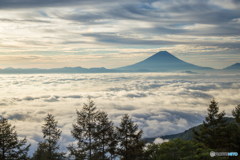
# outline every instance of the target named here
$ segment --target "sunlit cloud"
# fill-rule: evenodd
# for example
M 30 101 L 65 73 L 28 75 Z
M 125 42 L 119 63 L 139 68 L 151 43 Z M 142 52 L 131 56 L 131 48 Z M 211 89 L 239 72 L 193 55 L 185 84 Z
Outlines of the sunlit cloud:
M 66 150 L 65 146 L 69 143 L 74 141 L 70 132 L 72 125 L 76 120 L 76 109 L 81 110 L 83 103 L 87 102 L 88 97 L 92 98 L 96 104 L 97 108 L 108 113 L 109 118 L 113 121 L 115 125 L 119 125 L 122 115 L 126 113 L 132 116 L 133 120 L 144 132 L 144 137 L 157 137 L 165 135 L 178 133 L 190 128 L 201 123 L 206 115 L 208 104 L 214 97 L 219 103 L 220 111 L 225 110 L 228 117 L 231 116 L 231 111 L 239 103 L 240 95 L 238 94 L 240 87 L 239 79 L 240 75 L 221 75 L 199 74 L 175 73 L 117 73 L 111 74 L 106 73 L 102 74 L 51 74 L 43 75 L 39 74 L 29 75 L 0 75 L 0 86 L 2 88 L 0 92 L 0 114 L 9 120 L 11 124 L 16 125 L 17 130 L 20 137 L 26 136 L 33 145 L 31 149 L 31 153 L 35 150 L 37 142 L 41 141 L 42 136 L 41 131 L 41 126 L 47 113 L 52 113 L 59 123 L 59 127 L 63 131 L 61 142 L 61 150 Z
M 13 64 L 17 61 L 13 59 L 9 64 L 1 64 L 0 68 L 13 67 L 21 67 L 25 68 L 42 67 L 47 63 L 46 68 L 70 66 L 94 67 L 78 61 L 72 64 L 62 61 L 55 62 L 55 58 L 49 59 L 49 56 L 62 56 L 62 59 L 67 59 L 63 56 L 74 56 L 75 54 L 95 56 L 99 61 L 97 66 L 111 68 L 118 67 L 134 63 L 143 58 L 141 54 L 143 53 L 153 54 L 161 50 L 166 50 L 173 54 L 181 56 L 188 56 L 187 61 L 201 65 L 196 59 L 200 58 L 211 59 L 205 62 L 209 67 L 223 68 L 234 63 L 239 62 L 239 4 L 236 0 L 228 1 L 224 0 L 188 1 L 184 0 L 178 1 L 145 1 L 141 0 L 114 2 L 108 0 L 98 3 L 94 0 L 87 1 L 68 1 L 64 0 L 58 1 L 43 1 L 35 0 L 30 2 L 26 2 L 0 1 L 0 15 L 1 27 L 0 25 L 1 38 L 0 47 L 1 55 L 12 55 L 43 56 L 41 65 L 19 61 L 18 66 Z M 137 58 L 131 58 L 126 62 L 119 60 L 111 63 L 116 53 L 126 53 L 125 58 L 129 55 L 133 55 Z M 215 60 L 210 55 L 214 55 L 216 58 L 218 54 L 225 55 L 225 61 Z M 108 54 L 110 58 L 105 60 L 96 56 L 96 52 L 104 57 Z M 109 49 L 113 49 L 113 52 L 105 52 Z M 95 64 L 94 61 L 89 60 L 90 64 Z M 119 66 L 115 66 L 118 61 Z M 145 54 L 144 58 L 149 57 Z M 126 51 L 129 48 L 130 52 Z

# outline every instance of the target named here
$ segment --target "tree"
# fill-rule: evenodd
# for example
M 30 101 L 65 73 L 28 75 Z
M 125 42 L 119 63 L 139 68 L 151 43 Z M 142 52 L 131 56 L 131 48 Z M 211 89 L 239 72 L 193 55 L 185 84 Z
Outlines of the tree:
M 203 146 L 201 143 L 196 143 L 189 141 L 191 140 L 187 141 L 183 140 L 184 139 L 176 138 L 178 139 L 173 139 L 168 142 L 165 142 L 161 144 L 151 144 L 147 146 L 147 150 L 144 152 L 149 154 L 147 160 L 175 160 L 179 159 L 184 160 L 201 160 L 205 159 L 209 160 L 214 159 L 225 159 L 225 157 L 221 157 L 221 158 L 216 156 L 214 157 L 210 157 L 210 152 L 213 150 Z
M 93 146 L 95 146 L 92 135 L 96 127 L 96 119 L 99 112 L 97 110 L 96 112 L 96 107 L 93 101 L 89 98 L 88 103 L 89 104 L 85 104 L 85 102 L 81 111 L 77 111 L 77 121 L 74 125 L 73 123 L 73 129 L 71 132 L 72 136 L 78 141 L 77 143 L 77 147 L 73 147 L 75 146 L 72 144 L 67 147 L 70 152 L 70 155 L 75 156 L 75 159 L 83 159 L 87 158 L 91 159 L 92 157 L 92 150 L 94 149 Z
M 61 152 L 57 152 L 57 150 L 59 150 L 58 140 L 60 139 L 61 135 L 62 132 L 57 127 L 57 123 L 59 123 L 55 120 L 53 115 L 52 114 L 48 114 L 46 118 L 44 119 L 45 123 L 42 127 L 43 136 L 44 140 L 43 142 L 39 142 L 37 151 L 34 154 L 33 158 L 36 160 L 46 160 L 44 159 L 58 160 L 63 159 L 65 153 Z
M 143 153 L 143 149 L 145 145 L 145 141 L 142 140 L 143 131 L 142 130 L 138 131 L 138 127 L 136 123 L 135 125 L 132 120 L 127 113 L 122 118 L 121 120 L 120 127 L 117 127 L 118 132 L 119 136 L 120 143 L 119 144 L 118 153 L 121 157 L 122 160 L 135 160 L 141 158 Z
M 26 160 L 30 158 L 27 155 L 28 150 L 31 145 L 26 145 L 27 142 L 26 137 L 22 140 L 18 140 L 17 132 L 15 130 L 15 126 L 11 127 L 11 124 L 9 124 L 7 119 L 3 118 L 0 122 L 0 159 L 3 160 L 19 160 L 17 159 Z
M 236 108 L 235 106 L 235 108 L 232 112 L 232 114 L 235 119 L 237 123 L 240 123 L 240 104 L 238 104 Z
M 205 116 L 205 121 L 203 121 L 203 125 L 199 127 L 200 132 L 195 131 L 194 129 L 192 130 L 194 135 L 193 136 L 194 140 L 198 142 L 202 143 L 208 147 L 212 149 L 216 149 L 219 151 L 221 151 L 223 147 L 224 142 L 224 137 L 226 130 L 227 122 L 228 121 L 223 119 L 225 112 L 223 111 L 220 113 L 218 113 L 219 111 L 218 103 L 213 99 L 210 104 L 208 110 L 208 114 L 206 118 Z
M 111 144 L 110 142 L 108 151 L 110 155 L 110 160 L 112 160 L 116 158 L 117 156 L 117 149 L 118 141 L 119 137 L 118 132 L 115 126 L 114 125 L 113 133 L 111 135 Z
M 95 142 L 95 155 L 96 155 L 98 160 L 104 160 L 109 159 L 106 154 L 107 153 L 111 150 L 112 150 L 112 141 L 114 141 L 115 140 L 113 136 L 114 132 L 114 127 L 113 122 L 108 119 L 108 115 L 104 112 L 99 112 L 97 116 L 96 117 L 96 129 L 94 133 L 93 134 L 93 138 Z
M 231 144 L 235 145 L 234 146 L 234 149 L 231 149 L 238 152 L 239 154 L 240 152 L 240 105 L 239 103 L 232 112 L 233 117 L 234 117 L 237 124 L 232 124 L 231 131 L 232 132 L 227 132 L 230 134 L 227 136 L 231 136 L 228 138 L 231 140 Z M 234 131 L 235 131 L 235 133 L 231 133 Z

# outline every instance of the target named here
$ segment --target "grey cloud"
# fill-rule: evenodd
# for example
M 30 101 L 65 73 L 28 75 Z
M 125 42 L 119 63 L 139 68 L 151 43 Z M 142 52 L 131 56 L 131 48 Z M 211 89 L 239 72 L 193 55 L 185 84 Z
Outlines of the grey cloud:
M 80 14 L 76 13 L 76 14 L 67 15 L 61 16 L 59 16 L 59 18 L 69 20 L 81 22 L 81 23 L 94 25 L 95 24 L 105 24 L 110 22 L 111 20 L 111 19 L 110 15 L 106 15 L 102 13 L 90 13 Z
M 138 93 L 134 94 L 132 93 L 128 93 L 130 94 L 126 94 L 125 97 L 134 98 L 147 97 L 148 95 L 144 93 Z
M 7 104 L 5 103 L 0 103 L 0 106 L 7 106 Z
M 41 96 L 41 98 L 49 98 L 51 96 L 49 95 L 45 95 Z
M 201 123 L 205 116 L 201 113 L 194 112 L 182 111 L 178 111 L 164 109 L 162 110 L 161 110 L 167 118 L 166 119 L 172 122 L 175 122 L 177 118 L 179 120 L 180 118 L 184 118 L 185 119 L 189 122 L 194 123 L 192 124 L 197 124 Z
M 63 96 L 63 98 L 78 98 L 76 99 L 81 98 L 83 97 L 79 95 L 70 95 L 68 96 Z
M 30 96 L 26 96 L 28 97 L 24 97 L 23 100 L 30 101 L 37 99 L 40 99 L 37 97 L 34 98 Z
M 26 19 L 22 20 L 14 19 L 6 19 L 0 18 L 0 22 L 6 22 L 21 23 L 27 22 L 36 23 L 51 23 L 51 21 L 42 20 L 34 19 Z
M 179 42 L 159 40 L 148 40 L 144 39 L 130 38 L 125 38 L 122 36 L 106 34 L 96 33 L 94 34 L 82 34 L 83 36 L 88 37 L 95 37 L 99 42 L 108 43 L 118 44 L 125 45 L 169 45 L 180 44 L 189 43 L 187 42 Z
M 54 96 L 48 99 L 44 99 L 45 102 L 56 102 L 60 100 L 58 100 L 59 96 Z
M 17 113 L 10 114 L 12 113 L 8 114 L 7 113 L 6 117 L 3 115 L 6 119 L 15 120 L 24 121 L 25 119 L 31 117 L 27 114 Z
M 96 38 L 97 43 L 127 45 L 174 45 L 183 44 L 203 46 L 217 46 L 222 48 L 239 49 L 239 42 L 230 42 L 224 43 L 212 41 L 213 42 L 205 42 L 197 39 L 202 36 L 209 37 L 218 36 L 216 37 L 240 36 L 240 30 L 237 24 L 230 24 L 231 20 L 239 18 L 240 10 L 236 9 L 227 10 L 220 7 L 207 0 L 201 1 L 167 1 L 135 0 L 130 2 L 125 0 L 117 2 L 115 2 L 108 0 L 101 1 L 100 5 L 96 0 L 82 1 L 73 0 L 69 1 L 64 0 L 56 1 L 43 1 L 35 0 L 30 2 L 12 1 L 6 1 L 0 0 L 0 8 L 17 8 L 66 7 L 75 7 L 72 13 L 66 13 L 62 12 L 58 13 L 53 11 L 52 14 L 63 20 L 68 20 L 87 25 L 93 25 L 97 24 L 101 29 L 106 23 L 110 23 L 121 25 L 120 20 L 148 22 L 150 27 L 141 26 L 136 25 L 129 28 L 118 31 L 119 35 L 98 33 L 92 34 L 82 34 L 83 36 Z M 152 35 L 189 35 L 194 38 L 181 40 L 172 39 L 168 40 L 152 39 Z M 60 44 L 74 44 L 79 43 L 83 44 L 88 43 L 95 43 L 82 40 L 70 40 L 63 40 Z M 52 42 L 44 43 L 37 41 L 21 40 L 21 42 L 34 45 L 46 46 Z M 36 18 L 29 19 L 28 17 L 22 21 L 31 22 L 53 23 L 54 22 L 43 21 Z M 187 29 L 186 26 L 190 27 L 196 24 L 211 25 L 211 27 L 195 28 Z M 129 33 L 136 35 L 141 34 L 145 38 L 133 38 L 131 35 L 127 37 L 125 36 Z M 48 13 L 42 10 L 37 13 L 44 17 L 49 17 Z M 1 20 L 7 22 L 13 21 L 18 22 L 18 19 L 6 19 L 2 18 Z M 44 29 L 43 33 L 54 32 L 50 29 Z M 91 9 L 91 11 L 83 9 L 85 4 Z M 238 0 L 233 0 L 227 3 L 233 3 L 238 4 Z M 161 3 L 156 8 L 152 2 Z M 75 33 L 68 33 L 65 31 L 69 36 L 76 35 Z M 49 82 L 44 82 L 44 84 L 51 83 Z
M 119 105 L 111 104 L 112 108 L 119 110 L 126 110 L 130 111 L 135 109 L 137 108 L 131 105 L 123 105 L 125 106 Z
M 186 88 L 188 89 L 196 90 L 207 91 L 215 89 L 219 89 L 218 88 L 215 84 L 209 84 L 211 85 L 206 84 L 204 85 L 202 85 L 190 86 Z
M 37 111 L 36 114 L 48 114 L 44 111 Z
M 45 0 L 40 0 L 22 1 L 8 1 L 0 0 L 0 8 L 11 9 L 17 9 L 30 8 L 34 8 L 51 7 L 70 7 L 68 6 L 75 7 L 82 7 L 85 5 L 94 5 L 99 6 L 105 4 L 111 3 L 114 1 L 108 0 L 102 0 L 100 4 L 96 2 L 99 2 L 100 1 L 92 0 L 85 1 L 81 0 L 70 0 L 72 1 L 66 0 L 55 0 L 51 1 Z M 125 0 L 124 0 L 121 2 L 129 2 Z
M 30 137 L 33 139 L 38 142 L 44 141 L 43 140 L 42 136 L 39 135 L 35 133 Z

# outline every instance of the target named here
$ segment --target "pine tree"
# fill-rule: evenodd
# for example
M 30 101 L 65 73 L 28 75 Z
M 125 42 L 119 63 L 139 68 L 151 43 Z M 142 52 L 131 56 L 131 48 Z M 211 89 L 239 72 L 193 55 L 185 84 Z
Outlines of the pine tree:
M 119 136 L 120 143 L 119 144 L 118 153 L 121 157 L 122 160 L 134 160 L 139 159 L 142 157 L 143 151 L 143 147 L 145 146 L 145 142 L 142 139 L 143 132 L 142 130 L 138 131 L 138 127 L 137 124 L 135 124 L 129 116 L 128 114 L 125 114 L 122 118 L 121 120 L 120 127 L 117 127 L 118 132 Z
M 0 159 L 3 160 L 19 160 L 17 159 L 26 160 L 30 158 L 27 155 L 28 149 L 29 151 L 30 144 L 26 146 L 25 146 L 27 142 L 26 137 L 22 140 L 18 140 L 17 133 L 15 130 L 15 126 L 11 127 L 11 126 L 12 125 L 7 122 L 9 121 L 3 118 L 0 122 Z
M 237 123 L 240 123 L 240 104 L 238 104 L 236 108 L 235 106 L 235 108 L 232 112 L 232 114 L 235 119 Z
M 99 112 L 97 110 L 96 112 L 96 107 L 93 101 L 89 98 L 88 103 L 88 104 L 83 103 L 85 104 L 84 105 L 81 111 L 77 111 L 77 121 L 74 125 L 73 123 L 73 129 L 71 132 L 73 137 L 78 141 L 77 143 L 77 147 L 73 147 L 75 146 L 72 144 L 67 147 L 70 152 L 70 155 L 74 156 L 76 160 L 77 159 L 84 159 L 88 158 L 91 159 L 92 157 L 92 150 L 94 150 L 95 143 L 93 140 L 93 135 L 94 131 L 96 128 L 96 118 Z
M 199 128 L 200 130 L 200 132 L 198 132 L 193 129 L 194 136 L 194 140 L 201 143 L 205 144 L 208 147 L 212 149 L 222 150 L 224 142 L 224 137 L 226 130 L 227 122 L 228 121 L 223 119 L 225 112 L 223 111 L 220 113 L 218 113 L 219 111 L 218 103 L 213 99 L 210 104 L 208 110 L 208 114 L 206 118 L 205 116 L 205 121 L 203 121 L 203 125 Z
M 112 135 L 114 134 L 114 129 L 113 122 L 108 119 L 108 115 L 104 112 L 99 112 L 99 113 L 96 117 L 96 130 L 94 134 L 93 132 L 93 138 L 95 142 L 95 156 L 96 154 L 98 158 L 96 159 L 100 160 L 104 160 L 109 159 L 106 154 L 107 153 L 108 153 L 112 146 L 111 145 L 113 140 L 114 140 Z
M 231 132 L 227 132 L 232 135 L 230 136 L 231 140 L 233 141 L 231 141 L 234 146 L 234 150 L 233 148 L 232 150 L 237 152 L 240 153 L 240 125 L 239 127 L 240 123 L 240 105 L 239 103 L 232 112 L 233 117 L 234 117 L 237 124 L 233 125 L 235 124 L 232 124 L 233 128 L 232 126 L 232 130 L 236 131 L 235 132 L 234 134 L 231 134 Z
M 44 140 L 43 142 L 39 142 L 37 151 L 34 154 L 33 158 L 36 160 L 46 160 L 44 159 L 58 160 L 63 159 L 65 153 L 61 152 L 57 152 L 57 150 L 59 150 L 58 140 L 60 139 L 61 135 L 62 132 L 57 127 L 57 123 L 59 123 L 55 120 L 53 115 L 52 114 L 48 114 L 46 118 L 44 119 L 45 123 L 42 127 L 43 136 Z
M 116 127 L 114 125 L 113 132 L 110 136 L 111 140 L 111 141 L 109 145 L 109 147 L 108 151 L 110 155 L 110 160 L 112 160 L 116 158 L 117 156 L 117 148 L 119 137 L 119 135 Z

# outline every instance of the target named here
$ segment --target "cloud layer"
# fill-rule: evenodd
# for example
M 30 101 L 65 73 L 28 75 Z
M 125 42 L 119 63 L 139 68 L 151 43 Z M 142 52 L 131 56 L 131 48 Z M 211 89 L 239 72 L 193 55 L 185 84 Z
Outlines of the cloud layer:
M 8 1 L 0 0 L 0 20 L 1 24 L 0 28 L 2 41 L 0 43 L 1 58 L 3 62 L 0 67 L 22 67 L 26 68 L 33 67 L 48 68 L 70 66 L 74 67 L 80 65 L 83 67 L 106 67 L 111 68 L 118 67 L 133 63 L 143 59 L 161 50 L 167 50 L 173 54 L 178 55 L 190 62 L 211 67 L 223 68 L 227 66 L 240 61 L 239 57 L 239 40 L 240 32 L 239 28 L 240 20 L 240 6 L 238 2 L 234 0 L 229 1 L 223 0 L 205 0 L 201 1 L 187 0 L 174 1 L 172 0 L 136 0 L 128 1 L 124 0 L 117 2 L 106 0 L 99 2 L 95 0 L 83 1 L 79 1 L 73 0 L 69 2 L 65 0 L 55 1 L 41 1 L 37 0 L 29 1 Z M 195 60 L 201 58 L 210 59 L 204 62 Z M 88 59 L 89 56 L 95 57 L 95 59 Z M 222 58 L 223 62 L 215 58 Z M 129 55 L 134 55 L 130 60 Z M 86 60 L 92 62 L 86 64 Z
M 76 120 L 76 109 L 81 110 L 83 103 L 87 102 L 87 98 L 91 97 L 94 101 L 99 109 L 107 112 L 111 120 L 117 125 L 120 123 L 122 114 L 128 113 L 144 132 L 144 137 L 156 137 L 164 135 L 178 133 L 183 131 L 202 122 L 206 114 L 209 102 L 214 98 L 219 102 L 220 111 L 225 110 L 228 116 L 231 116 L 231 111 L 239 102 L 240 97 L 239 93 L 240 85 L 239 81 L 240 75 L 215 75 L 203 74 L 169 73 L 115 73 L 113 74 L 50 74 L 42 75 L 38 74 L 34 75 L 1 75 L 0 78 L 1 95 L 0 100 L 0 114 L 9 120 L 11 124 L 15 125 L 20 136 L 22 137 L 26 136 L 33 145 L 30 152 L 33 152 L 36 148 L 36 143 L 42 140 L 41 126 L 47 113 L 52 113 L 58 122 L 62 132 L 62 138 L 60 142 L 62 150 L 66 150 L 65 146 L 69 143 L 74 141 L 71 136 L 70 132 L 72 125 Z

